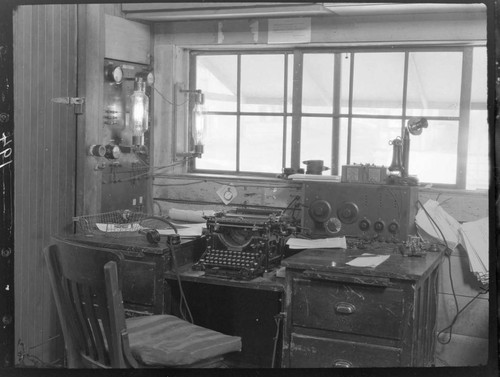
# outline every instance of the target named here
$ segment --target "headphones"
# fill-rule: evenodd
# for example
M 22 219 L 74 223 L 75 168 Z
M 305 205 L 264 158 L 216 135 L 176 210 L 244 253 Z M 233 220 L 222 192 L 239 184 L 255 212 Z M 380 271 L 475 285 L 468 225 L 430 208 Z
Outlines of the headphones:
M 146 236 L 147 241 L 151 244 L 153 245 L 157 245 L 160 241 L 160 233 L 155 229 L 149 229 L 144 232 Z

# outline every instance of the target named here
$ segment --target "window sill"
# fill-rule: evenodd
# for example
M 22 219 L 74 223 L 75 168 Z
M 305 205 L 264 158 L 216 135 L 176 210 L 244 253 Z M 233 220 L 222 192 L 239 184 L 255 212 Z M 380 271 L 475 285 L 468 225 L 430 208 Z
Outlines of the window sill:
M 242 182 L 254 182 L 277 183 L 295 184 L 298 186 L 302 185 L 305 181 L 299 181 L 289 180 L 273 177 L 260 176 L 219 174 L 199 173 L 182 173 L 178 174 L 170 174 L 167 176 L 163 176 L 164 178 L 175 179 L 194 179 L 211 181 L 215 180 L 220 181 L 226 181 L 229 183 L 235 181 Z M 442 194 L 463 195 L 479 196 L 488 197 L 488 190 L 483 189 L 471 190 L 449 188 L 431 187 L 419 186 L 419 192 Z

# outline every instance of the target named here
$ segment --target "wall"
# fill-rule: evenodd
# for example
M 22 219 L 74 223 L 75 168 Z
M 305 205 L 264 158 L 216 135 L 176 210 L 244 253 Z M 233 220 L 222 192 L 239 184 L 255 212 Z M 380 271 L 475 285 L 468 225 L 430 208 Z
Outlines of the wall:
M 47 363 L 62 361 L 63 351 L 63 340 L 41 249 L 50 242 L 50 236 L 56 233 L 70 233 L 73 229 L 72 218 L 75 206 L 75 174 L 76 118 L 73 107 L 51 102 L 52 97 L 76 97 L 76 37 L 77 5 L 54 5 L 41 7 L 21 6 L 14 12 L 14 113 L 15 117 L 14 136 L 15 147 L 14 244 L 15 342 L 12 346 L 16 355 L 21 349 L 16 342 L 23 341 L 27 353 L 34 355 Z

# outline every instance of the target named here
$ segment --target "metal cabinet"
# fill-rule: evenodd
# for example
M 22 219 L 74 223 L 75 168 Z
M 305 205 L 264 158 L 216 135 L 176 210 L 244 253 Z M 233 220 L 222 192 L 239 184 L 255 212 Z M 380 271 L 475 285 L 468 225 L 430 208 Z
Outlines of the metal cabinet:
M 441 253 L 429 253 L 421 258 L 405 257 L 395 253 L 389 248 L 375 250 L 376 254 L 389 254 L 390 258 L 375 268 L 353 267 L 346 264 L 355 254 L 362 254 L 359 250 L 330 249 L 326 250 L 316 249 L 304 251 L 282 261 L 282 265 L 286 266 L 285 303 L 286 315 L 283 348 L 282 366 L 295 368 L 430 366 L 433 364 L 436 327 L 437 289 L 438 268 L 442 258 Z

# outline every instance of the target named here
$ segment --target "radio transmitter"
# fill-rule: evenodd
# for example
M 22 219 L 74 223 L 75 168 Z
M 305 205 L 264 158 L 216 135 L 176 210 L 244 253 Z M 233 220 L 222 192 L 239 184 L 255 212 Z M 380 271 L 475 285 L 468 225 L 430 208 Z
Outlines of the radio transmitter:
M 372 184 L 335 183 L 325 182 L 308 182 L 304 187 L 304 209 L 302 213 L 302 222 L 303 232 L 315 238 L 343 236 L 366 237 L 383 241 L 405 241 L 408 235 L 416 235 L 415 216 L 417 211 L 418 187 L 414 186 L 400 186 Z

